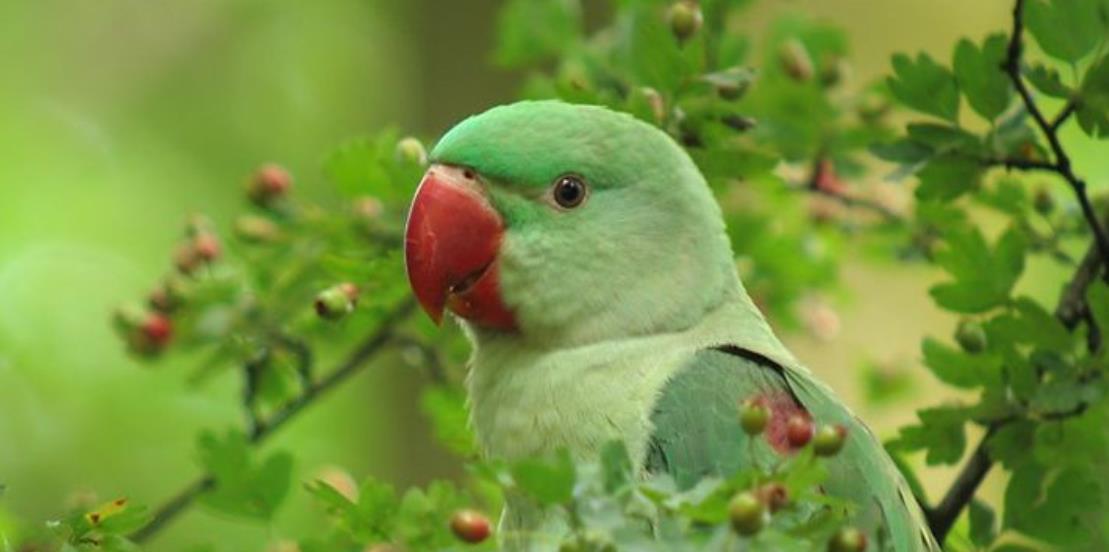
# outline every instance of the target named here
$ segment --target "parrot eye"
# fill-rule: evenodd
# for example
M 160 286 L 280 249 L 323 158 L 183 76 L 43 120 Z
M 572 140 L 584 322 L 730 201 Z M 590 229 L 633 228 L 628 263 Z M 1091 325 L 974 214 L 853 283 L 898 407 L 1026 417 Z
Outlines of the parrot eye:
M 558 178 L 555 183 L 552 190 L 552 195 L 555 202 L 561 207 L 567 209 L 571 209 L 577 207 L 582 204 L 587 194 L 587 189 L 585 184 L 579 177 L 571 175 L 567 175 Z

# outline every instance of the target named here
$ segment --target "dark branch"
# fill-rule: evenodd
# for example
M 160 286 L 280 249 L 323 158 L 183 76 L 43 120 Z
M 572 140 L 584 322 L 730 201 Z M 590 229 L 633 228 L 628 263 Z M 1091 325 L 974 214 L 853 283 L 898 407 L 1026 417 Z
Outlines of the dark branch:
M 1071 162 L 1058 137 L 1058 129 L 1073 113 L 1076 107 L 1071 100 L 1052 121 L 1048 121 L 1039 108 L 1021 75 L 1021 62 L 1024 0 L 1016 0 L 1013 12 L 1013 27 L 1003 68 L 1020 96 L 1024 106 L 1049 144 L 1054 158 L 1052 163 L 1009 160 L 996 160 L 992 163 L 1025 170 L 1047 170 L 1058 174 L 1071 186 L 1094 236 L 1094 242 L 1065 289 L 1055 311 L 1056 317 L 1069 329 L 1074 330 L 1080 321 L 1089 319 L 1085 298 L 1088 287 L 1109 260 L 1109 243 L 1102 222 L 1096 214 L 1087 195 L 1085 182 L 1072 171 Z M 970 501 L 993 465 L 986 448 L 990 437 L 1001 427 L 1015 419 L 1007 419 L 990 424 L 986 433 L 956 478 L 953 484 L 935 508 L 925 508 L 930 527 L 938 542 L 942 543 L 955 521 Z M 1085 404 L 1074 411 L 1053 416 L 1053 420 L 1080 415 L 1085 411 Z M 1091 350 L 1097 349 L 1099 329 L 1091 324 Z
M 1063 148 L 1058 136 L 1058 129 L 1069 117 L 1076 107 L 1073 101 L 1069 102 L 1051 123 L 1045 117 L 1032 95 L 1021 74 L 1021 60 L 1023 45 L 1023 14 L 1024 0 L 1016 0 L 1013 12 L 1013 27 L 1003 68 L 1017 91 L 1026 109 L 1047 141 L 1054 156 L 1053 171 L 1065 180 L 1071 187 L 1081 207 L 1084 216 L 1094 236 L 1095 241 L 1103 257 L 1109 258 L 1109 238 L 1089 199 L 1086 188 L 1086 183 L 1073 172 L 1070 159 Z M 1109 281 L 1109 271 L 1105 275 Z
M 1011 417 L 989 423 L 987 432 L 942 499 L 934 508 L 923 507 L 931 529 L 938 542 L 942 543 L 952 525 L 972 498 L 993 464 L 986 449 L 989 438 L 1001 427 L 1021 418 Z M 1086 293 L 1089 286 L 1096 279 L 1103 265 L 1109 265 L 1095 242 L 1089 248 L 1081 263 L 1066 286 L 1055 310 L 1055 316 L 1070 330 L 1075 329 L 1080 321 L 1087 319 Z M 1081 415 L 1087 407 L 1083 404 L 1072 411 L 1047 415 L 1042 419 L 1056 421 Z M 1097 328 L 1091 324 L 1091 335 L 1098 335 Z M 1091 342 L 1089 347 L 1095 351 L 1099 344 Z
M 296 398 L 264 421 L 257 422 L 248 432 L 249 443 L 258 444 L 274 433 L 311 404 L 358 372 L 373 355 L 389 342 L 398 323 L 411 313 L 415 305 L 413 299 L 406 299 L 387 313 L 380 323 L 376 332 L 372 334 L 353 351 L 346 358 L 338 367 L 317 382 L 310 385 Z M 204 474 L 155 510 L 149 522 L 129 536 L 133 541 L 140 543 L 149 539 L 159 532 L 185 510 L 202 494 L 216 484 L 212 474 Z
M 935 508 L 926 510 L 926 516 L 930 527 L 938 542 L 942 543 L 947 534 L 961 513 L 966 504 L 970 502 L 992 466 L 992 461 L 989 457 L 986 449 L 988 440 L 1000 425 L 990 427 L 960 472 L 950 488 Z

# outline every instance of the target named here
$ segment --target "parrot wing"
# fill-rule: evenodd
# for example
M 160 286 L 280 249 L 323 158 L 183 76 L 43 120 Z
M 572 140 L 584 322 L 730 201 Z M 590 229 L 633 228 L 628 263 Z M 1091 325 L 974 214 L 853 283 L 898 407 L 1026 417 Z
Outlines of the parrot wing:
M 831 495 L 846 498 L 859 505 L 853 523 L 876 537 L 881 549 L 902 551 L 939 550 L 912 495 L 896 467 L 868 428 L 807 371 L 786 369 L 767 358 L 738 347 L 726 346 L 700 350 L 662 389 L 652 413 L 653 432 L 648 444 L 644 467 L 650 473 L 669 473 L 681 488 L 689 488 L 706 475 L 727 476 L 754 462 L 764 466 L 774 465 L 788 449 L 784 422 L 791 414 L 806 411 L 817 424 L 842 424 L 849 432 L 844 448 L 825 462 L 830 476 L 822 488 Z M 739 423 L 739 409 L 744 400 L 761 397 L 771 409 L 771 419 L 761 443 L 751 444 Z

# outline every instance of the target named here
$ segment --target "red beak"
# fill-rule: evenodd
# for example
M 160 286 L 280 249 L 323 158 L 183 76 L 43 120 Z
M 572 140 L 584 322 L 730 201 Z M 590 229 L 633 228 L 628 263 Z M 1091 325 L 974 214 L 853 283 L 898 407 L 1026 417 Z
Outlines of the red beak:
M 443 311 L 448 308 L 458 316 L 482 326 L 504 330 L 516 330 L 515 317 L 503 302 L 500 294 L 497 258 L 504 232 L 504 225 L 500 215 L 491 207 L 472 170 L 435 164 L 426 173 L 417 191 L 408 216 L 405 241 L 406 268 L 410 284 L 420 304 L 437 324 L 441 322 Z

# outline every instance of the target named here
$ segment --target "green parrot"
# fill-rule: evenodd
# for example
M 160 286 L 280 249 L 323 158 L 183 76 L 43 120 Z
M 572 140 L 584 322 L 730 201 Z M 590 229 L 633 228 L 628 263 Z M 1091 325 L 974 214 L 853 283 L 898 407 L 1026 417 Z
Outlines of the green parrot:
M 747 454 L 789 455 L 792 451 L 786 428 L 789 417 L 800 415 L 849 429 L 845 448 L 829 462 L 828 493 L 849 498 L 859 506 L 855 521 L 885 550 L 939 550 L 896 466 L 869 430 L 783 346 L 753 303 L 738 276 L 721 212 L 696 164 L 667 134 L 630 116 L 603 108 L 550 101 L 528 101 L 495 108 L 467 119 L 448 131 L 430 154 L 431 165 L 418 188 L 407 220 L 405 250 L 408 278 L 418 301 L 437 323 L 448 310 L 458 318 L 473 347 L 467 382 L 473 430 L 484 455 L 512 459 L 567 449 L 576 458 L 593 460 L 607 441 L 622 440 L 641 474 L 668 473 L 685 488 L 707 475 L 729 475 L 752 461 Z M 761 399 L 771 409 L 765 447 L 749 447 L 737 417 L 737 404 L 748 399 Z M 509 502 L 501 527 L 521 531 L 536 522 Z

